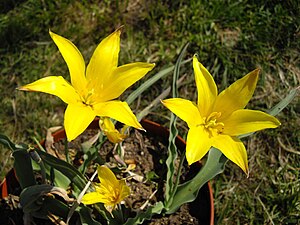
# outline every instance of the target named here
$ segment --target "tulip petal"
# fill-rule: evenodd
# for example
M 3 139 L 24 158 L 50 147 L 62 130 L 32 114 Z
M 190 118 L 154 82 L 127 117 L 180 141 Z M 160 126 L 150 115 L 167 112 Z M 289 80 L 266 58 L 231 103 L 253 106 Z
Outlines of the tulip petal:
M 125 180 L 118 180 L 114 174 L 108 167 L 104 166 L 98 166 L 97 170 L 100 183 L 95 185 L 95 187 L 96 191 L 94 192 L 88 193 L 83 196 L 82 201 L 85 204 L 92 204 L 100 202 L 105 204 L 103 205 L 110 211 L 114 209 L 116 205 L 120 203 L 123 199 L 130 195 L 130 189 L 126 184 Z
M 105 101 L 114 99 L 119 97 L 125 90 L 147 74 L 150 70 L 152 70 L 155 65 L 155 64 L 136 62 L 138 63 L 133 63 L 124 65 L 116 68 L 112 73 L 112 74 L 103 89 L 100 93 L 97 89 L 96 98 L 98 100 Z
M 194 127 L 200 124 L 203 124 L 203 120 L 197 107 L 194 103 L 188 100 L 179 98 L 170 98 L 172 99 L 161 100 L 162 104 L 165 106 L 176 115 L 187 123 L 189 127 L 190 128 Z
M 239 139 L 235 137 L 231 137 L 227 135 L 218 135 L 212 139 L 212 146 L 220 150 L 226 157 L 237 165 L 248 175 L 248 166 L 247 153 L 244 145 Z
M 99 192 L 89 192 L 91 193 L 86 193 L 82 198 L 81 202 L 86 205 L 87 205 L 93 204 L 101 202 L 104 203 L 102 202 L 107 202 L 107 198 L 102 194 Z
M 214 109 L 213 111 L 222 113 L 220 119 L 225 118 L 230 115 L 230 114 L 236 110 L 245 108 L 245 107 L 250 100 L 253 94 L 256 87 L 257 82 L 259 73 L 259 69 L 256 69 L 237 81 L 232 84 L 227 88 L 220 93 L 217 98 L 215 104 Z
M 63 77 L 59 76 L 49 76 L 40 79 L 34 82 L 24 86 L 18 88 L 18 90 L 29 91 L 34 91 L 46 93 L 54 95 L 58 97 L 68 104 L 75 103 L 79 101 L 81 101 L 79 96 L 76 91 Z
M 86 84 L 87 84 L 85 76 L 85 63 L 83 57 L 80 52 L 77 48 L 72 42 L 65 38 L 50 31 L 49 32 L 51 37 L 57 46 L 60 52 L 64 59 L 67 64 L 70 74 L 72 86 L 82 95 L 85 94 Z
M 194 127 L 190 128 L 187 137 L 186 154 L 186 158 L 188 162 L 189 166 L 190 165 L 195 162 L 201 160 L 204 156 L 209 150 L 211 146 L 211 142 L 208 134 L 205 130 L 203 126 L 196 126 L 198 127 Z
M 94 112 L 91 107 L 83 104 L 69 104 L 65 112 L 64 120 L 64 124 L 68 141 L 72 141 L 82 133 L 83 133 L 85 129 L 86 129 L 96 116 Z
M 114 189 L 118 187 L 119 183 L 115 175 L 114 174 L 108 167 L 104 166 L 98 166 L 97 170 L 99 179 L 102 186 L 109 187 L 113 188 Z
M 117 68 L 119 51 L 120 51 L 120 36 L 122 30 L 118 29 L 100 42 L 100 43 L 95 50 L 93 54 L 87 67 L 86 76 L 88 83 L 89 89 L 94 89 L 100 92 L 105 85 L 108 84 L 108 81 L 111 81 L 110 77 L 113 70 Z
M 204 66 L 200 63 L 199 62 L 196 56 L 194 56 L 193 59 L 193 66 L 195 75 L 195 79 L 198 93 L 198 106 L 200 113 L 202 117 L 207 117 L 211 112 L 214 103 L 218 93 L 217 91 L 217 87 L 212 76 Z
M 254 110 L 240 109 L 242 110 L 237 110 L 232 113 L 226 120 L 222 121 L 223 122 L 225 126 L 224 127 L 223 133 L 232 136 L 236 136 L 268 128 L 275 128 L 279 126 L 280 122 L 274 117 L 266 113 L 260 111 Z
M 119 198 L 121 202 L 124 198 L 125 198 L 130 195 L 131 192 L 129 187 L 126 184 L 125 180 L 120 180 L 118 181 L 119 183 L 120 190 L 120 194 Z
M 111 101 L 99 103 L 93 106 L 95 112 L 97 116 L 105 117 L 109 117 L 114 119 L 129 126 L 139 129 L 143 129 L 141 125 L 138 121 L 126 102 L 122 102 L 117 100 L 115 101 Z

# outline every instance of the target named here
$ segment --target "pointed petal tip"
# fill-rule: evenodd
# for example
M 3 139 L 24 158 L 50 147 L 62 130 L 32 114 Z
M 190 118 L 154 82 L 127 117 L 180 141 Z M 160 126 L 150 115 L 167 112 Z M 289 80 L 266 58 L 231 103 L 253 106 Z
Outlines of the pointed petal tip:
M 114 31 L 119 32 L 121 33 L 123 30 L 125 26 L 126 25 L 121 25 Z
M 246 178 L 249 178 L 249 171 L 247 171 L 246 176 Z
M 134 127 L 137 129 L 141 131 L 142 131 L 146 132 L 146 128 L 145 130 L 139 122 L 136 123 L 138 124 Z
M 141 128 L 138 128 L 138 130 L 145 132 L 147 132 L 146 129 L 145 130 L 142 126 Z
M 259 68 L 257 68 L 250 72 L 251 75 L 258 77 L 260 73 L 261 69 Z
M 68 143 L 69 142 L 73 141 L 76 137 L 69 135 L 66 133 L 67 139 Z
M 53 38 L 56 34 L 49 29 L 49 31 L 48 31 L 51 38 L 53 39 Z
M 150 63 L 151 70 L 157 65 L 154 63 Z
M 21 87 L 16 87 L 16 90 L 20 90 L 25 91 L 28 89 L 24 88 L 24 86 L 19 86 Z
M 247 178 L 249 178 L 249 174 L 248 161 L 242 164 L 238 165 L 243 171 L 246 175 Z

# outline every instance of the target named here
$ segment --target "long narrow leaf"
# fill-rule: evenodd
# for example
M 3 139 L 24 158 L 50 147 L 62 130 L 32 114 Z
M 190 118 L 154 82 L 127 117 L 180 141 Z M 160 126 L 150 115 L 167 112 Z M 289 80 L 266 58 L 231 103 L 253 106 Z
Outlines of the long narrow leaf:
M 83 205 L 79 207 L 79 212 L 81 223 L 83 225 L 101 225 L 101 223 L 96 221 L 96 220 L 93 219 L 92 214 L 92 210 L 89 208 Z
M 14 168 L 19 182 L 22 189 L 23 189 L 32 185 L 35 185 L 36 183 L 33 171 L 33 169 L 30 156 L 28 151 L 30 147 L 24 144 L 16 144 L 12 142 L 9 138 L 4 135 L 0 135 L 0 143 L 12 151 L 12 155 L 14 158 Z
M 167 214 L 171 214 L 175 212 L 181 205 L 185 203 L 194 201 L 196 198 L 201 187 L 210 180 L 218 174 L 222 173 L 224 169 L 225 163 L 227 162 L 227 158 L 216 148 L 211 148 L 209 152 L 207 161 L 205 165 L 195 177 L 189 181 L 183 184 L 179 185 L 173 199 L 172 203 L 168 209 Z
M 300 86 L 290 91 L 290 93 L 276 105 L 271 109 L 267 112 L 271 115 L 275 116 L 281 112 L 285 107 L 287 107 L 290 102 L 299 94 L 300 90 Z
M 176 137 L 178 133 L 176 126 L 176 121 L 177 117 L 172 113 L 171 114 L 169 131 L 170 129 L 169 138 L 168 153 L 168 157 L 166 161 L 167 169 L 166 187 L 165 196 L 165 203 L 167 208 L 172 202 L 174 193 L 175 193 L 177 186 L 176 188 L 176 183 L 174 183 L 175 171 L 176 173 L 175 161 L 177 158 L 177 148 L 175 142 Z M 183 48 L 176 62 L 173 76 L 172 91 L 172 96 L 173 98 L 177 98 L 178 94 L 177 85 L 177 81 L 179 76 L 180 70 L 181 62 L 184 56 L 188 46 L 188 42 Z M 180 176 L 178 173 L 176 175 Z
M 141 224 L 146 220 L 147 220 L 151 219 L 154 214 L 160 214 L 164 207 L 163 203 L 162 202 L 158 202 L 153 206 L 148 207 L 146 211 L 144 212 L 140 212 L 133 218 L 129 218 L 125 224 L 123 225 L 134 225 Z
M 37 151 L 41 157 L 44 162 L 45 163 L 56 169 L 62 173 L 72 181 L 75 186 L 79 189 L 79 192 L 84 188 L 87 182 L 87 181 L 83 175 L 74 167 L 70 164 L 51 155 L 43 151 L 37 149 Z

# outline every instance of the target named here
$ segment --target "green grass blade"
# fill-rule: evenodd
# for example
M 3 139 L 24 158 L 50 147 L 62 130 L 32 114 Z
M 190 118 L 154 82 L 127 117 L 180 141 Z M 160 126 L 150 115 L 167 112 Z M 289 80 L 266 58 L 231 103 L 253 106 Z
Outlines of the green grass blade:
M 176 137 L 178 133 L 176 126 L 176 121 L 177 117 L 172 113 L 171 113 L 169 130 L 170 130 L 169 136 L 168 157 L 166 161 L 167 169 L 166 187 L 165 196 L 165 204 L 167 208 L 172 202 L 173 196 L 175 192 L 177 187 L 176 183 L 174 183 L 175 171 L 176 173 L 175 160 L 176 160 L 178 155 L 177 152 L 177 148 L 175 142 Z M 172 97 L 175 98 L 178 96 L 177 81 L 179 76 L 180 70 L 181 62 L 184 56 L 188 46 L 188 44 L 186 44 L 181 51 L 181 52 L 179 56 L 175 65 L 173 76 L 172 91 Z M 178 177 L 179 176 L 181 175 L 177 173 Z M 180 173 L 180 168 L 178 168 L 178 169 Z
M 275 116 L 281 112 L 285 107 L 287 107 L 290 102 L 299 94 L 300 90 L 300 86 L 290 91 L 290 93 L 276 105 L 271 109 L 268 112 L 270 115 Z

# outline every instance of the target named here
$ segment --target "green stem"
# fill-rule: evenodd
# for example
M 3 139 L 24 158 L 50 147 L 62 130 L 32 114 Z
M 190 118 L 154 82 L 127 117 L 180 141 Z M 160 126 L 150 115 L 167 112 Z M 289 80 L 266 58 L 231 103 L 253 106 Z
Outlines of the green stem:
M 70 163 L 69 150 L 68 146 L 69 142 L 68 143 L 67 139 L 65 139 L 65 144 L 64 142 L 65 146 L 64 145 L 65 149 L 65 154 L 66 160 L 69 164 Z

